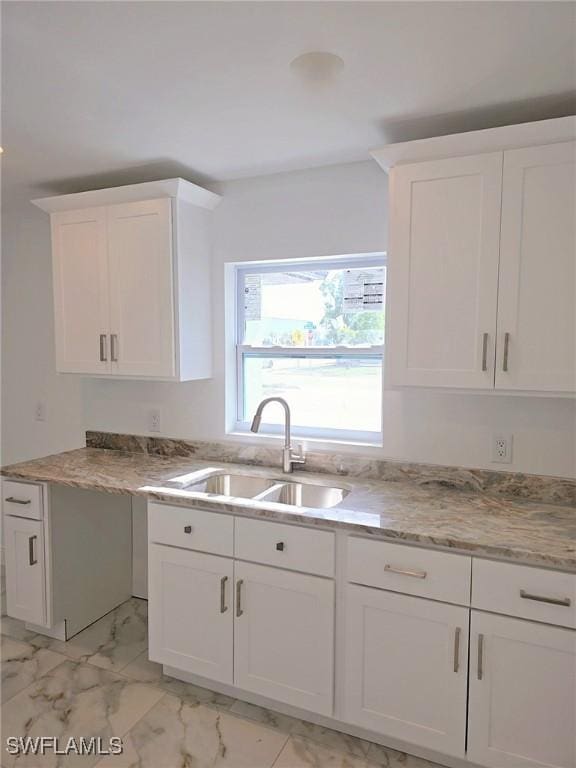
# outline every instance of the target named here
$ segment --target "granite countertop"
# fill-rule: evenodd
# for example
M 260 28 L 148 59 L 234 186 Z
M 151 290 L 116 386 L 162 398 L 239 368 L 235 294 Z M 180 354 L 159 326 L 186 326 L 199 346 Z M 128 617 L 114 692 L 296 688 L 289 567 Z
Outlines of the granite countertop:
M 301 472 L 286 477 L 279 469 L 195 459 L 188 456 L 167 457 L 98 448 L 84 448 L 4 467 L 0 474 L 15 479 L 46 482 L 106 492 L 137 495 L 178 504 L 231 512 L 241 515 L 301 523 L 333 529 L 337 528 L 385 539 L 449 549 L 481 556 L 509 560 L 576 573 L 576 508 L 533 501 L 511 500 L 485 493 L 419 486 L 413 482 L 386 481 Z M 277 503 L 193 493 L 178 488 L 175 478 L 207 468 L 212 468 L 284 480 L 288 479 L 346 488 L 349 492 L 340 504 L 329 509 L 296 508 Z M 176 488 L 163 487 L 171 481 Z

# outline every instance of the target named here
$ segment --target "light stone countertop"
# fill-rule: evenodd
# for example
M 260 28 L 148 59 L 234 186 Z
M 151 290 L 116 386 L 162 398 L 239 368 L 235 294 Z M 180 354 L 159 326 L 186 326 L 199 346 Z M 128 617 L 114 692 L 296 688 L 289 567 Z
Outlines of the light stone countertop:
M 285 522 L 294 522 L 331 529 L 340 529 L 384 539 L 454 550 L 480 556 L 519 562 L 576 573 L 576 508 L 533 501 L 510 500 L 500 496 L 420 485 L 410 482 L 388 481 L 301 472 L 286 476 L 278 469 L 195 459 L 188 456 L 168 457 L 97 448 L 83 448 L 1 468 L 1 474 L 14 479 L 52 483 L 105 492 L 137 495 L 172 503 Z M 164 488 L 164 484 L 180 476 L 209 468 L 282 480 L 294 480 L 344 488 L 350 491 L 340 504 L 328 509 L 296 508 L 277 503 L 196 494 L 176 488 Z

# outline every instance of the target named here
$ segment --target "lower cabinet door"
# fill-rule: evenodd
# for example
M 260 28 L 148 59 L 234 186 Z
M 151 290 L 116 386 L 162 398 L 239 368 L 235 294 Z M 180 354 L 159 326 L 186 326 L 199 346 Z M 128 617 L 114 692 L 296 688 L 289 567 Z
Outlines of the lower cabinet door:
M 500 616 L 472 611 L 468 757 L 474 762 L 495 768 L 576 768 L 576 631 Z
M 333 714 L 333 688 L 334 666 L 333 648 L 334 628 L 334 582 L 329 579 L 235 561 L 236 589 L 235 618 L 235 684 L 239 687 L 295 706 L 326 715 Z
M 149 657 L 154 661 L 231 685 L 233 681 L 233 617 L 232 602 L 233 560 L 166 546 L 153 544 L 149 550 Z
M 46 621 L 46 581 L 43 527 L 42 521 L 22 518 L 6 515 L 4 521 L 6 570 L 7 611 L 8 615 L 33 624 L 44 625 Z
M 469 609 L 365 587 L 349 585 L 347 589 L 345 656 L 345 680 L 344 701 L 347 721 L 377 732 L 456 756 L 463 756 L 465 752 Z

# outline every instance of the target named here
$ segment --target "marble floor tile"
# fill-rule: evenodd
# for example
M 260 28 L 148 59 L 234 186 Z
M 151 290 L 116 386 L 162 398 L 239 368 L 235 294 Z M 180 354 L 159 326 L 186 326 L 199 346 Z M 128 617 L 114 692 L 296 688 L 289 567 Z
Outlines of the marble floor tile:
M 192 706 L 175 696 L 165 695 L 163 699 L 134 726 L 125 740 L 125 752 L 121 756 L 105 758 L 98 763 L 98 768 L 174 768 L 186 767 L 203 768 L 271 768 L 286 742 L 287 736 L 260 724 L 235 717 L 226 712 L 222 712 L 203 706 Z
M 372 744 L 368 753 L 368 759 L 371 764 L 378 768 L 443 768 L 440 764 L 435 763 L 401 752 L 376 744 Z
M 66 642 L 52 639 L 46 646 L 72 659 L 85 662 L 114 671 L 119 671 L 138 656 L 147 648 L 147 601 L 136 598 L 132 598 Z
M 303 737 L 307 740 L 316 742 L 330 749 L 351 754 L 357 757 L 366 757 L 372 744 L 371 742 L 328 728 L 324 727 L 302 720 L 297 720 L 294 728 L 292 729 L 291 734 L 296 737 Z
M 122 669 L 121 673 L 135 680 L 156 685 L 166 692 L 179 697 L 191 705 L 203 705 L 220 709 L 229 709 L 237 700 L 223 694 L 163 675 L 161 665 L 148 659 L 147 649 L 132 662 Z
M 28 641 L 37 636 L 37 632 L 27 629 L 24 622 L 18 619 L 13 618 L 3 614 L 0 620 L 0 631 L 2 635 L 14 638 L 19 640 Z
M 37 648 L 27 643 L 3 635 L 1 642 L 1 668 L 2 690 L 2 702 L 5 702 L 34 682 L 62 662 L 66 661 L 65 657 L 52 651 L 41 648 Z
M 255 721 L 274 728 L 287 734 L 291 733 L 293 729 L 297 727 L 299 721 L 294 718 L 269 709 L 238 700 L 230 707 L 230 712 L 243 718 Z
M 291 736 L 274 764 L 274 768 L 372 768 L 363 757 L 356 756 L 352 754 L 329 748 L 307 739 Z
M 366 757 L 371 746 L 371 742 L 296 718 L 291 717 L 271 710 L 244 702 L 238 701 L 230 709 L 231 713 L 268 725 L 288 734 L 316 742 L 328 748 L 349 753 L 358 757 Z
M 133 681 L 116 674 L 91 665 L 67 660 L 17 694 L 4 705 L 2 723 L 4 736 L 55 736 L 62 740 L 70 737 L 113 736 L 122 736 L 134 726 L 165 694 L 159 689 Z M 97 757 L 76 758 L 67 756 L 58 757 L 52 753 L 45 756 L 17 758 L 4 754 L 3 761 L 5 768 L 16 766 L 65 766 L 71 768 L 78 763 L 84 766 L 93 764 Z

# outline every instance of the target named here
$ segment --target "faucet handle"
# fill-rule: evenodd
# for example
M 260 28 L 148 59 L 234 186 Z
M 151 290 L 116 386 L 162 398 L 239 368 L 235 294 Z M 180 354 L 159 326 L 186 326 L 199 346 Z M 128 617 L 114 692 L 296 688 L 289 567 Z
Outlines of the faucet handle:
M 291 458 L 293 463 L 304 464 L 306 459 L 304 453 L 303 446 L 300 444 L 298 447 L 298 451 L 292 448 L 291 454 Z

